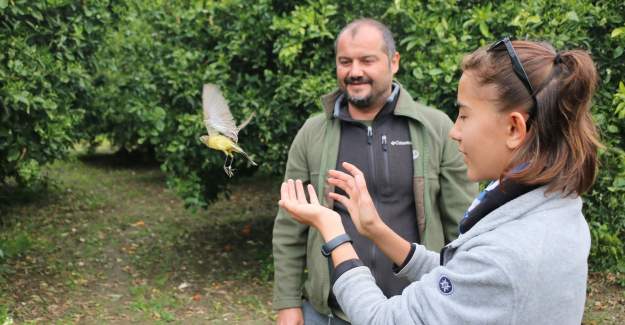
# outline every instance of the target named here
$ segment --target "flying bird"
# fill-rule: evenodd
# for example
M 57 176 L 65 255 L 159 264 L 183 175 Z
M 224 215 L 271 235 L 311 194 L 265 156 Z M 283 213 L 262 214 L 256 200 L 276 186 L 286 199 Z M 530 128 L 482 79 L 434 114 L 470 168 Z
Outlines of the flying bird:
M 202 98 L 204 123 L 207 129 L 209 135 L 202 135 L 199 140 L 210 148 L 224 152 L 226 156 L 223 168 L 225 172 L 229 177 L 233 177 L 233 170 L 232 165 L 234 158 L 234 153 L 239 153 L 249 160 L 252 165 L 256 166 L 256 164 L 238 144 L 238 132 L 246 126 L 256 114 L 253 113 L 242 123 L 238 127 L 236 124 L 225 99 L 217 86 L 213 84 L 204 84 L 203 89 Z

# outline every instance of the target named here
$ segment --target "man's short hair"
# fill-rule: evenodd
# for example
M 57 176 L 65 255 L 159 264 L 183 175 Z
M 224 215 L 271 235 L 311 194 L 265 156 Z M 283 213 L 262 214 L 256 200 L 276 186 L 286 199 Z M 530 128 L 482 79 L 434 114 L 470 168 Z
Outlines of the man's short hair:
M 351 22 L 343 28 L 339 33 L 335 41 L 335 53 L 337 53 L 338 40 L 343 33 L 350 30 L 353 37 L 356 34 L 359 28 L 360 27 L 365 25 L 374 27 L 381 32 L 383 39 L 383 49 L 385 53 L 386 51 L 389 61 L 396 52 L 395 41 L 391 31 L 387 26 L 380 22 L 374 19 L 370 18 L 361 18 Z

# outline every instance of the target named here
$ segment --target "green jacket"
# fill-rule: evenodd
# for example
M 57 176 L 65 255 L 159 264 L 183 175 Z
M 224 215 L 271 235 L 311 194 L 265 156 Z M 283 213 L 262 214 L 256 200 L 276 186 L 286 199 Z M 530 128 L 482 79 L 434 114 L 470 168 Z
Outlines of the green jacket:
M 455 142 L 448 137 L 448 133 L 453 124 L 444 113 L 414 101 L 405 89 L 401 87 L 398 101 L 393 114 L 410 118 L 409 127 L 413 149 L 418 151 L 418 158 L 414 160 L 413 188 L 419 234 L 422 244 L 431 250 L 437 251 L 458 236 L 458 223 L 478 191 L 477 184 L 468 181 L 464 162 Z M 332 313 L 327 305 L 330 288 L 330 278 L 327 259 L 319 252 L 324 240 L 316 229 L 298 223 L 280 208 L 275 221 L 273 232 L 273 250 L 275 274 L 274 280 L 273 309 L 281 309 L 301 306 L 302 295 L 306 296 L 317 311 L 326 314 Z M 327 170 L 336 168 L 340 138 L 340 121 L 332 116 L 335 100 L 341 92 L 337 91 L 322 98 L 325 114 L 318 114 L 308 119 L 296 135 L 290 149 L 286 168 L 285 179 L 299 179 L 310 182 L 316 189 L 322 204 L 332 209 L 332 202 L 326 199 L 326 194 L 335 190 L 325 182 Z

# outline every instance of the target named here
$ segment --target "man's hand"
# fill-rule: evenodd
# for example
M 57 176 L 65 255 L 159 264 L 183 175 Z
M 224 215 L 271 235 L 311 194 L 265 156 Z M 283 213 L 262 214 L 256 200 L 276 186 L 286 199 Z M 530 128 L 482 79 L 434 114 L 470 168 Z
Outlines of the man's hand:
M 301 307 L 296 307 L 294 308 L 290 308 L 282 309 L 278 311 L 277 322 L 278 325 L 304 325 L 303 313 Z
M 342 165 L 351 175 L 345 173 L 340 171 L 330 170 L 329 173 L 328 183 L 338 187 L 347 193 L 348 197 L 334 193 L 329 193 L 330 198 L 334 199 L 344 205 L 347 209 L 359 233 L 371 239 L 384 223 L 381 219 L 374 205 L 367 188 L 363 173 L 355 166 L 345 161 Z

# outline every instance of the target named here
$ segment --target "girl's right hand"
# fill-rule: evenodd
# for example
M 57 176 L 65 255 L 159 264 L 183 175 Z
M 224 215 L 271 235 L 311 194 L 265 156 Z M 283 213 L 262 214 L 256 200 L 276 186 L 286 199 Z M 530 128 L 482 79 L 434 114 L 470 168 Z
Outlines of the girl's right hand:
M 385 226 L 375 207 L 372 199 L 367 189 L 363 173 L 355 166 L 345 161 L 342 165 L 350 174 L 335 170 L 329 170 L 328 183 L 338 187 L 344 191 L 349 197 L 344 196 L 336 193 L 329 193 L 330 198 L 334 199 L 344 205 L 347 209 L 359 233 L 370 239 L 375 235 L 376 231 Z
M 340 215 L 336 212 L 321 205 L 316 194 L 313 186 L 309 183 L 307 187 L 310 199 L 309 203 L 306 197 L 305 192 L 301 179 L 294 181 L 290 179 L 282 183 L 281 190 L 281 198 L 279 202 L 279 206 L 289 213 L 293 218 L 300 223 L 309 225 L 315 228 L 319 231 L 326 242 L 341 234 L 346 233 L 342 224 Z

